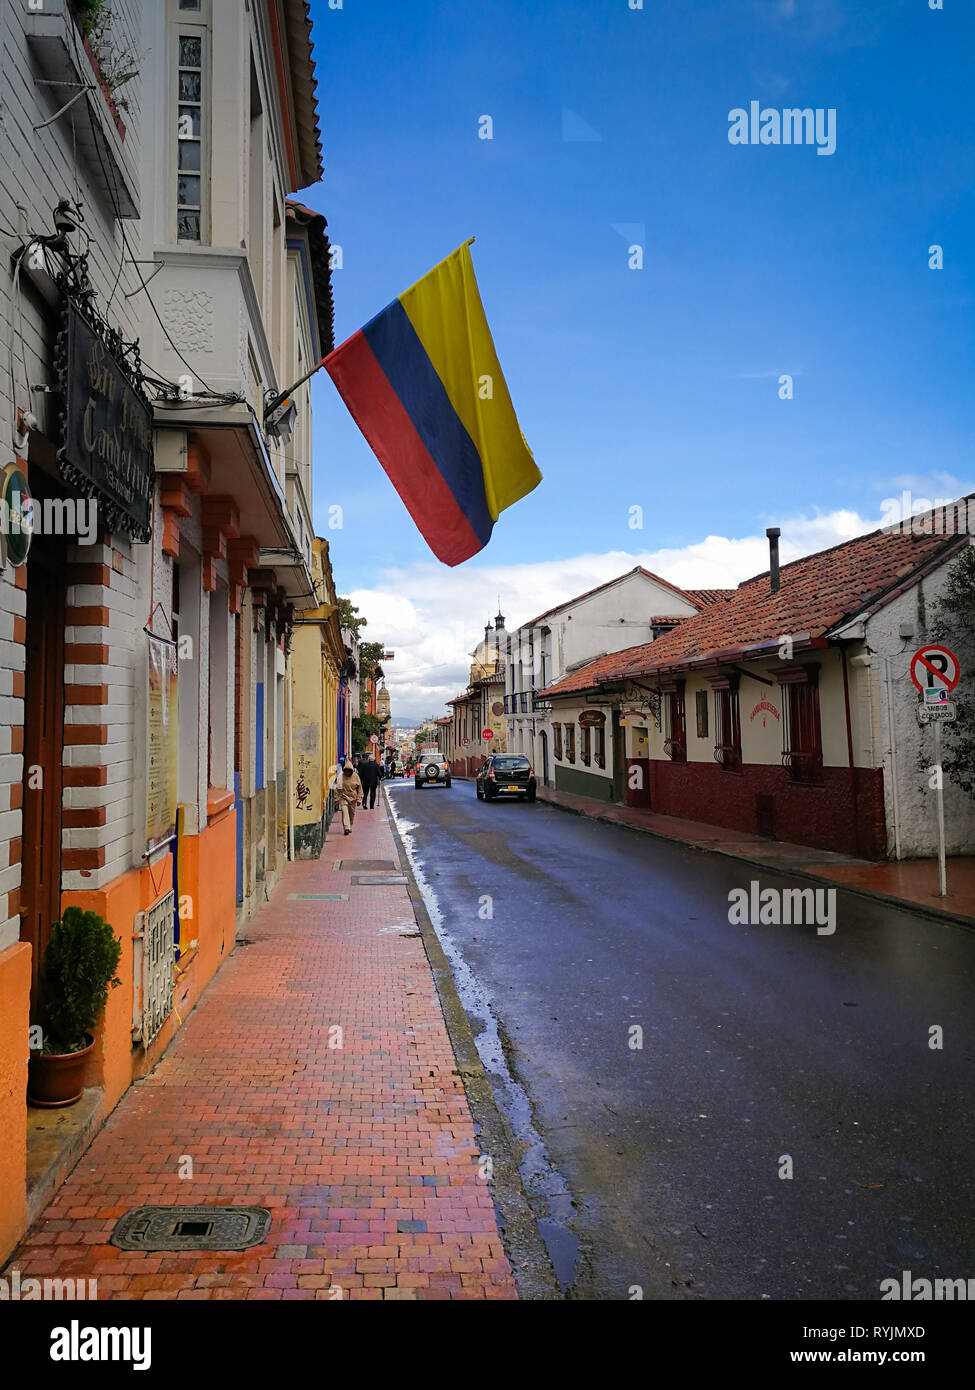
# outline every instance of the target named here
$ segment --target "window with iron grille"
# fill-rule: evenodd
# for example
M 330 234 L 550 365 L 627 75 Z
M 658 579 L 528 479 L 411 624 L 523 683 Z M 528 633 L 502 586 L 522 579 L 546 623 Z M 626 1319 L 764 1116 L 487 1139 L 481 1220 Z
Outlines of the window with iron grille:
M 777 674 L 783 690 L 783 747 L 782 760 L 793 782 L 814 785 L 822 783 L 823 763 L 821 726 L 818 689 L 818 665 L 811 664 L 803 666 L 792 666 Z
M 568 723 L 564 726 L 565 732 L 565 760 L 570 763 L 575 763 L 575 723 Z
M 141 1017 L 137 1031 L 143 1047 L 148 1047 L 158 1034 L 172 1010 L 174 979 L 173 919 L 175 907 L 175 894 L 170 892 L 142 914 L 141 951 Z
M 562 723 L 553 723 L 553 745 L 554 757 L 561 761 L 563 758 L 563 750 L 562 727 Z
M 715 760 L 724 771 L 740 773 L 742 761 L 738 685 L 736 678 L 723 678 L 712 682 L 715 698 Z
M 672 686 L 663 688 L 665 699 L 664 705 L 666 726 L 665 731 L 664 749 L 673 762 L 686 762 L 686 736 L 684 694 L 684 687 L 682 682 Z
M 595 745 L 594 758 L 597 766 L 604 769 L 606 765 L 605 740 L 605 727 L 597 727 L 594 732 L 595 734 Z
M 581 726 L 581 747 L 580 754 L 581 762 L 587 766 L 591 765 L 591 729 L 587 726 Z

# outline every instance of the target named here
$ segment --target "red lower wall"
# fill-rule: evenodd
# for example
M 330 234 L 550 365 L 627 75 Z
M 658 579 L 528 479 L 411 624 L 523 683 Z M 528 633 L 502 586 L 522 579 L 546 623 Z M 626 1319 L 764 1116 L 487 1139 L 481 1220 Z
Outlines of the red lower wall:
M 451 775 L 460 778 L 472 778 L 484 761 L 484 754 L 473 757 L 466 757 L 454 758 L 451 762 Z
M 878 859 L 885 857 L 887 848 L 882 769 L 855 769 L 856 809 L 849 768 L 824 768 L 822 785 L 808 786 L 792 782 L 784 768 L 773 765 L 745 765 L 740 774 L 727 773 L 713 763 L 676 763 L 652 760 L 650 774 L 652 811 L 723 826 L 823 849 Z

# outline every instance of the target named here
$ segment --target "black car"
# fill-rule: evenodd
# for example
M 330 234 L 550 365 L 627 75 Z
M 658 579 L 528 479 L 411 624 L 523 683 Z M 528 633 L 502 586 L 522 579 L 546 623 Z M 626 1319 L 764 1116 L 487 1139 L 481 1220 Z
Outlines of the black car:
M 498 796 L 517 795 L 520 799 L 535 802 L 537 793 L 537 783 L 533 769 L 527 757 L 517 755 L 493 754 L 486 759 L 474 778 L 477 798 L 491 800 Z

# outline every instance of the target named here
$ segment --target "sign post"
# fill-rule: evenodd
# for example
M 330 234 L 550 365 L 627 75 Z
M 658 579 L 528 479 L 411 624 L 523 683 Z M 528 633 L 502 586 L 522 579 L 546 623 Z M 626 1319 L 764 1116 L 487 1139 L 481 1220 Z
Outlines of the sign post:
M 943 777 L 941 761 L 941 721 L 934 721 L 934 751 L 937 781 L 936 794 L 939 855 L 939 894 L 942 898 L 947 895 L 946 876 L 945 837 L 943 786 Z
M 957 656 L 948 648 L 935 644 L 928 644 L 917 651 L 911 659 L 910 672 L 912 681 L 923 697 L 918 709 L 919 723 L 934 723 L 934 755 L 936 775 L 936 796 L 938 835 L 939 895 L 943 897 L 947 896 L 941 728 L 942 722 L 956 718 L 953 704 L 948 696 L 958 683 L 960 675 L 960 666 Z

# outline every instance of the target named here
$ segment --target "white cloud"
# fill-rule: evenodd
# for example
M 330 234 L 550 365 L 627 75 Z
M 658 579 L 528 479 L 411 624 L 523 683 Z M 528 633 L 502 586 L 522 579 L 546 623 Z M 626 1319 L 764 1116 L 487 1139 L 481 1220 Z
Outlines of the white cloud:
M 364 639 L 383 641 L 396 658 L 385 666 L 393 716 L 417 718 L 443 715 L 445 701 L 466 688 L 472 650 L 483 638 L 485 625 L 500 608 L 509 631 L 548 609 L 640 565 L 682 588 L 730 588 L 768 568 L 768 542 L 763 533 L 739 538 L 712 536 L 683 547 L 644 551 L 617 551 L 515 565 L 481 565 L 451 569 L 428 562 L 381 572 L 374 587 L 357 589 L 349 595 L 367 621 Z M 825 514 L 781 520 L 780 556 L 784 563 L 875 529 L 882 523 L 843 509 Z

